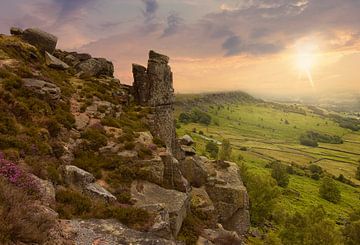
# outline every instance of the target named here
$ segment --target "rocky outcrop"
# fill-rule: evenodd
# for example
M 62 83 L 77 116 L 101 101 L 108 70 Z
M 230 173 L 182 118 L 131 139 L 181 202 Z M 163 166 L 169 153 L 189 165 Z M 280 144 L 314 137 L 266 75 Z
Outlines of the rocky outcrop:
M 54 84 L 40 80 L 36 79 L 32 79 L 28 78 L 30 79 L 23 79 L 24 87 L 40 95 L 50 96 L 48 97 L 52 98 L 50 99 L 57 100 L 61 98 L 61 91 L 59 87 Z
M 188 194 L 180 192 L 173 190 L 165 189 L 155 184 L 143 181 L 133 181 L 131 188 L 131 194 L 132 198 L 135 202 L 135 205 L 139 207 L 145 207 L 149 205 L 154 205 L 159 204 L 164 205 L 165 210 L 169 213 L 170 225 L 173 237 L 176 237 L 180 230 L 182 223 L 186 216 L 188 212 L 190 205 L 190 197 Z
M 116 197 L 113 195 L 108 191 L 97 183 L 95 182 L 95 178 L 93 175 L 86 171 L 75 166 L 71 165 L 67 165 L 62 168 L 63 177 L 66 184 L 80 190 L 86 194 L 87 194 L 96 198 L 100 198 L 110 202 L 116 200 Z
M 11 33 L 14 35 L 18 35 L 24 40 L 37 48 L 43 53 L 46 51 L 51 54 L 54 52 L 57 44 L 57 37 L 51 34 L 36 28 L 30 28 L 23 31 L 19 28 L 15 29 L 12 28 Z
M 197 245 L 221 245 L 225 244 L 234 245 L 239 245 L 243 244 L 242 240 L 240 238 L 237 233 L 225 230 L 220 224 L 217 229 L 205 229 L 202 234 L 199 238 L 196 244 Z

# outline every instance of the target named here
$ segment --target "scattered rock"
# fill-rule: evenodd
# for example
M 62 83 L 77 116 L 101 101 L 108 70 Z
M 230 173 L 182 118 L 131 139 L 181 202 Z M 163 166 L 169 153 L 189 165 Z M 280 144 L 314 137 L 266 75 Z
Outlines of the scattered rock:
M 97 183 L 90 183 L 85 186 L 85 191 L 91 196 L 93 196 L 99 198 L 104 199 L 109 202 L 117 200 L 115 199 L 117 198 L 108 191 Z
M 181 145 L 181 150 L 185 152 L 185 156 L 192 156 L 196 155 L 196 149 L 195 151 L 194 147 L 185 145 Z
M 38 48 L 41 52 L 45 52 L 46 51 L 51 54 L 54 52 L 57 44 L 57 37 L 49 33 L 48 33 L 36 28 L 29 28 L 24 31 L 21 36 L 24 40 Z
M 87 125 L 88 125 L 90 120 L 89 116 L 85 113 L 79 113 L 74 115 L 75 121 L 75 123 L 76 129 L 81 130 L 85 129 Z
M 79 73 L 80 77 L 85 77 L 83 78 L 90 77 L 98 77 L 102 75 L 104 76 L 108 76 L 113 77 L 114 69 L 112 62 L 105 60 L 107 59 L 99 58 L 92 58 L 81 62 L 75 66 L 76 69 Z
M 171 228 L 173 236 L 176 237 L 180 230 L 182 223 L 186 216 L 188 212 L 190 205 L 190 197 L 188 194 L 172 190 L 165 189 L 155 184 L 150 183 L 145 181 L 133 181 L 131 188 L 131 194 L 132 198 L 135 202 L 135 206 L 144 206 L 152 204 L 163 204 L 165 208 L 169 213 L 170 221 Z
M 50 97 L 51 99 L 56 100 L 60 99 L 61 97 L 61 91 L 59 87 L 54 84 L 41 80 L 35 79 L 25 78 L 27 79 L 23 79 L 24 84 L 24 88 L 25 87 L 29 89 L 38 94 L 42 95 L 46 95 Z
M 185 135 L 179 139 L 179 143 L 182 145 L 190 146 L 194 144 L 194 140 L 190 137 L 192 136 L 186 135 Z
M 47 52 L 45 52 L 45 60 L 47 65 L 52 68 L 64 70 L 68 69 L 69 67 L 68 65 L 59 59 L 55 57 Z
M 10 31 L 11 35 L 18 36 L 22 35 L 23 34 L 23 30 L 21 28 L 15 27 L 11 27 Z
M 188 181 L 192 186 L 199 187 L 205 185 L 207 181 L 208 175 L 208 173 L 203 163 L 199 157 L 193 156 L 195 157 L 187 157 L 179 164 L 181 172 L 183 175 Z
M 64 182 L 70 185 L 81 186 L 85 186 L 90 183 L 94 183 L 95 181 L 95 177 L 90 173 L 84 170 L 72 165 L 66 165 L 68 166 L 64 166 L 62 170 L 63 170 Z
M 63 175 L 64 179 L 64 182 L 68 185 L 72 186 L 82 191 L 90 196 L 103 199 L 109 202 L 111 201 L 115 201 L 116 197 L 113 195 L 103 187 L 97 183 L 95 181 L 95 177 L 90 173 L 84 170 L 72 165 L 67 165 L 62 168 Z
M 177 242 L 156 237 L 156 236 L 151 233 L 140 232 L 132 229 L 128 228 L 115 220 L 71 220 L 67 222 L 66 226 L 71 229 L 71 233 L 75 234 L 74 240 L 74 244 L 79 245 L 88 245 L 92 244 L 94 245 L 98 244 L 111 245 L 125 244 L 154 245 L 174 245 L 178 244 Z

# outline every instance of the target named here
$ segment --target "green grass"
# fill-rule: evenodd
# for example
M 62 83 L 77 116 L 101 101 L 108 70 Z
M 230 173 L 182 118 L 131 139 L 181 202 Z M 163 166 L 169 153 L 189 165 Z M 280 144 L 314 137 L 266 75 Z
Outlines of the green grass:
M 360 156 L 360 133 L 339 127 L 338 123 L 327 118 L 314 114 L 309 110 L 299 105 L 295 106 L 300 113 L 288 112 L 286 105 L 274 106 L 273 104 L 260 102 L 256 103 L 231 103 L 224 101 L 223 107 L 206 102 L 195 105 L 210 114 L 213 122 L 217 122 L 218 126 L 212 123 L 208 126 L 193 123 L 182 125 L 177 131 L 178 135 L 190 134 L 196 142 L 196 149 L 199 154 L 206 154 L 205 149 L 206 142 L 211 139 L 221 142 L 222 138 L 229 138 L 233 148 L 233 160 L 237 162 L 238 154 L 242 155 L 250 171 L 263 174 L 270 174 L 265 165 L 272 160 L 280 160 L 286 164 L 294 164 L 300 167 L 305 167 L 312 163 L 319 165 L 328 173 L 336 177 L 342 174 L 356 184 L 360 185 L 360 181 L 355 179 L 355 172 Z M 321 181 L 317 181 L 305 176 L 291 175 L 290 182 L 288 188 L 292 194 L 282 195 L 279 202 L 280 206 L 290 213 L 305 210 L 308 206 L 321 204 L 335 221 L 346 216 L 360 205 L 360 188 L 347 185 L 337 181 L 342 194 L 342 201 L 338 204 L 333 204 L 319 197 L 319 188 Z M 310 130 L 331 135 L 336 135 L 343 138 L 345 144 L 331 144 L 319 143 L 319 147 L 315 148 L 300 145 L 299 140 L 300 135 Z M 177 117 L 182 111 L 189 110 L 186 106 L 179 104 L 174 111 Z M 195 99 L 195 95 L 188 97 L 181 97 L 182 103 L 185 99 Z M 197 134 L 200 130 L 204 132 L 204 136 Z M 247 151 L 241 151 L 240 147 L 246 147 Z M 196 128 L 196 133 L 192 132 Z M 307 112 L 304 114 L 300 111 Z

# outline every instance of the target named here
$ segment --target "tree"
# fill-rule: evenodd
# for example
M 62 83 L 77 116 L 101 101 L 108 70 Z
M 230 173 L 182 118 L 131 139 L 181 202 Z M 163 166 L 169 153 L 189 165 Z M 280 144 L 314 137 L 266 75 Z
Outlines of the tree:
M 285 222 L 283 228 L 280 233 L 280 237 L 284 245 L 331 245 L 341 244 L 341 235 L 336 226 L 335 222 L 327 218 L 325 210 L 322 206 L 318 206 L 309 208 L 304 214 L 297 212 L 293 215 L 288 217 Z
M 276 200 L 280 193 L 275 181 L 270 177 L 265 175 L 251 174 L 247 171 L 242 171 L 242 175 L 247 188 L 251 205 L 250 210 L 251 218 L 251 222 L 256 225 L 263 225 L 267 219 L 269 220 L 277 202 Z M 247 176 L 243 176 L 243 175 L 247 173 Z
M 210 141 L 206 144 L 205 148 L 207 153 L 208 152 L 209 153 L 211 158 L 217 158 L 219 152 L 219 148 L 217 144 L 218 143 L 212 142 L 214 141 Z
M 334 203 L 338 203 L 341 199 L 341 193 L 336 184 L 334 180 L 328 177 L 325 177 L 319 189 L 319 193 L 322 198 L 326 200 Z
M 191 122 L 191 118 L 189 114 L 182 112 L 179 116 L 179 122 L 186 124 Z
M 271 175 L 276 181 L 279 186 L 284 187 L 284 188 L 288 186 L 289 182 L 289 176 L 288 174 L 285 166 L 279 162 L 274 162 L 272 165 L 272 171 Z
M 360 180 L 360 161 L 359 159 L 359 164 L 357 168 L 356 175 L 355 174 L 356 179 Z
M 345 244 L 348 245 L 355 245 L 360 244 L 360 210 L 357 210 L 357 211 L 351 214 L 349 222 L 345 225 L 345 227 L 343 231 L 343 233 L 345 240 Z
M 222 142 L 222 144 L 219 159 L 225 161 L 229 161 L 231 157 L 232 149 L 230 142 L 228 139 L 224 139 Z

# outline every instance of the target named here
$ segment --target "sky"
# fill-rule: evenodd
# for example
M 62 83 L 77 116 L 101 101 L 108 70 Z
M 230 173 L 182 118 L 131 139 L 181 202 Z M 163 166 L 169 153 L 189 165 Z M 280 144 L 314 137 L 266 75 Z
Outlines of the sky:
M 105 57 L 115 64 L 115 74 L 124 84 L 132 84 L 131 64 L 136 63 L 146 65 L 148 52 L 151 49 L 169 56 L 174 76 L 175 92 L 197 92 L 241 90 L 260 95 L 297 97 L 302 96 L 316 96 L 320 94 L 336 95 L 351 92 L 360 94 L 360 0 L 30 0 L 0 0 L 0 33 L 9 33 L 9 27 L 14 26 L 23 28 L 38 27 L 59 37 L 58 48 L 70 51 L 88 52 L 96 57 Z

